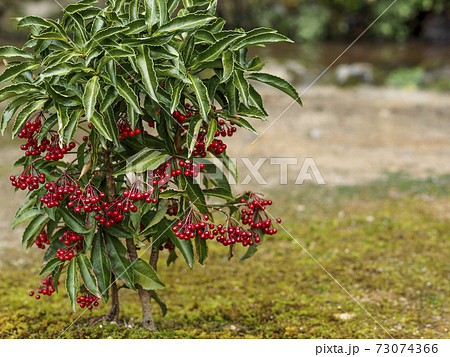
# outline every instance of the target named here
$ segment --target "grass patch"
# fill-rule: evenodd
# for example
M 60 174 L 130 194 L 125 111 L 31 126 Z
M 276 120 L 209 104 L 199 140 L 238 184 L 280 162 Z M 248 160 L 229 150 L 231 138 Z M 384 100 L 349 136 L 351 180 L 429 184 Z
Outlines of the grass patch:
M 267 197 L 277 198 L 272 214 L 283 217 L 283 225 L 302 246 L 306 249 L 396 338 L 448 338 L 448 314 L 449 278 L 448 256 L 450 229 L 450 175 L 427 180 L 416 180 L 403 175 L 390 175 L 384 180 L 367 185 L 330 188 L 313 186 L 300 186 L 273 192 Z M 122 308 L 121 315 L 129 323 L 132 317 L 136 323 L 132 327 L 110 324 L 91 327 L 85 324 L 92 316 L 106 312 L 107 306 L 81 316 L 62 337 L 67 338 L 384 338 L 388 336 L 303 250 L 290 236 L 280 229 L 276 237 L 267 239 L 252 260 L 240 262 L 238 258 L 244 251 L 238 250 L 231 262 L 227 261 L 228 249 L 212 243 L 205 267 L 198 265 L 191 272 L 180 258 L 172 268 L 166 268 L 164 260 L 159 263 L 160 277 L 168 287 L 159 295 L 169 306 L 167 317 L 162 317 L 158 307 L 154 305 L 158 333 L 152 334 L 139 328 L 140 305 L 135 293 L 121 289 Z M 2 277 L 0 281 L 0 338 L 56 338 L 81 312 L 71 312 L 65 292 L 38 301 L 27 296 L 27 292 L 38 283 L 37 277 L 40 253 L 34 249 L 27 255 L 21 252 L 18 248 L 5 248 L 0 254 Z

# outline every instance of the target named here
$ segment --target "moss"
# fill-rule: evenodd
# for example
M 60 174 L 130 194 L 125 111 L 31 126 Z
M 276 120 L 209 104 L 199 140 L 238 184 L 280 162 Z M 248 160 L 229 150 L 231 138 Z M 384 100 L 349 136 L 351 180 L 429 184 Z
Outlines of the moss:
M 278 211 L 287 230 L 395 338 L 448 338 L 448 307 L 445 303 L 449 293 L 447 252 L 449 247 L 449 177 L 421 181 L 398 175 L 370 185 L 332 188 L 302 187 L 300 196 L 273 191 L 273 196 L 277 196 Z M 212 243 L 205 267 L 198 265 L 191 272 L 180 258 L 174 267 L 167 269 L 164 262 L 160 262 L 160 276 L 168 288 L 159 294 L 169 307 L 167 316 L 163 317 L 155 304 L 155 317 L 159 332 L 152 334 L 139 328 L 140 307 L 135 293 L 121 289 L 122 316 L 137 322 L 133 327 L 109 324 L 89 326 L 85 323 L 92 317 L 108 310 L 104 305 L 94 313 L 86 312 L 63 334 L 63 338 L 379 338 L 388 336 L 330 277 L 289 235 L 282 230 L 277 237 L 267 239 L 252 260 L 241 262 L 235 258 L 228 263 L 226 249 Z M 70 312 L 66 294 L 62 293 L 37 301 L 27 296 L 27 291 L 38 283 L 36 277 L 39 255 L 35 249 L 26 256 L 17 247 L 1 252 L 2 276 L 0 283 L 0 338 L 56 338 L 81 314 Z M 303 211 L 287 210 L 282 207 L 297 207 L 300 201 L 305 207 Z M 238 249 L 236 257 L 244 252 Z

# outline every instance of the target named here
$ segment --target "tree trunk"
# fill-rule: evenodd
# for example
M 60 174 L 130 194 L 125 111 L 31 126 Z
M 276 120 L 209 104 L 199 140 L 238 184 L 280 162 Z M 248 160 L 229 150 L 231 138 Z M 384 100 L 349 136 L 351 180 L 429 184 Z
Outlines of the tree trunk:
M 140 300 L 142 308 L 142 324 L 144 328 L 150 331 L 156 331 L 153 318 L 151 307 L 151 291 L 146 290 L 141 287 L 143 286 L 137 285 Z M 126 239 L 126 244 L 128 253 L 132 261 L 138 260 L 137 250 L 136 252 L 136 246 L 133 239 Z
M 113 273 L 111 277 L 111 287 L 110 291 L 111 297 L 111 307 L 110 311 L 106 316 L 106 321 L 113 321 L 118 322 L 120 309 L 119 301 L 119 297 L 115 274 Z M 108 192 L 108 199 L 111 203 L 115 198 L 115 186 L 114 179 L 112 175 L 112 166 L 110 157 L 110 153 L 108 150 L 104 150 L 103 155 L 104 155 L 105 171 L 106 181 Z
M 149 262 L 150 266 L 152 266 L 156 272 L 157 270 L 157 264 L 159 256 L 159 249 L 155 249 L 157 250 L 152 250 Z

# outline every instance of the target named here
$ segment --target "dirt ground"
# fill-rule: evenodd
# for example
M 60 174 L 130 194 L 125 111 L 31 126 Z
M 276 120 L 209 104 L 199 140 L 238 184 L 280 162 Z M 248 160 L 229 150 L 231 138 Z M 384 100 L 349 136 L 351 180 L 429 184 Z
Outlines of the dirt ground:
M 398 89 L 365 87 L 345 88 L 314 86 L 303 95 L 304 108 L 293 103 L 291 98 L 274 92 L 266 87 L 260 87 L 271 119 L 271 123 L 258 123 L 254 126 L 262 136 L 255 142 L 256 136 L 251 133 L 241 134 L 237 140 L 242 144 L 230 143 L 230 155 L 255 157 L 295 157 L 301 165 L 305 158 L 313 158 L 328 185 L 358 184 L 377 179 L 385 172 L 405 172 L 421 178 L 450 172 L 450 99 L 448 94 L 425 91 L 407 91 Z M 264 165 L 261 171 L 268 176 L 268 183 L 274 185 L 278 183 L 279 166 Z M 289 183 L 295 181 L 300 167 L 293 165 L 289 175 Z

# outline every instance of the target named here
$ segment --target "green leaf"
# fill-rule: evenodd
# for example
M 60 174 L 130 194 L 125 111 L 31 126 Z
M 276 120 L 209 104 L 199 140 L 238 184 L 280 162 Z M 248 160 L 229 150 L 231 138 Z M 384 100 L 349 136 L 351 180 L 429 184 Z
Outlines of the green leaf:
M 202 117 L 206 122 L 208 119 L 208 115 L 211 108 L 211 104 L 209 100 L 207 87 L 204 84 L 198 77 L 190 74 L 187 74 L 190 80 L 197 99 L 199 108 Z
M 189 124 L 189 129 L 187 135 L 187 144 L 191 155 L 193 151 L 197 140 L 197 138 L 203 123 L 202 119 L 200 116 L 196 115 L 191 120 Z
M 250 245 L 246 252 L 241 258 L 240 261 L 242 261 L 250 258 L 255 254 L 257 250 L 257 246 L 256 245 L 252 245 L 251 247 Z
M 214 138 L 215 134 L 217 130 L 217 120 L 215 119 L 211 119 L 209 123 L 209 125 L 207 135 L 207 139 L 205 143 L 205 146 L 207 149 L 212 142 Z
M 142 115 L 142 112 L 139 103 L 139 99 L 135 92 L 132 90 L 127 81 L 125 81 L 123 77 L 117 75 L 116 80 L 117 82 L 115 86 L 120 96 L 124 98 L 125 100 L 131 107 L 135 112 Z
M 106 140 L 113 141 L 113 135 L 110 131 L 110 128 L 107 127 L 105 118 L 96 111 L 95 111 L 92 116 L 90 121 L 98 131 L 102 137 L 104 137 Z
M 78 124 L 82 114 L 82 109 L 78 109 L 78 110 L 73 111 L 70 116 L 70 119 L 68 124 L 64 130 L 63 135 L 64 140 L 67 144 L 70 143 L 75 135 L 78 128 Z
M 176 32 L 177 33 L 182 32 L 186 32 L 200 27 L 215 19 L 215 17 L 207 15 L 188 14 L 188 15 L 177 17 L 164 24 L 154 33 L 159 35 L 160 34 Z
M 294 87 L 290 83 L 283 79 L 273 75 L 265 73 L 253 73 L 245 75 L 247 78 L 261 82 L 271 86 L 287 94 L 294 99 L 301 106 L 303 105 L 299 95 Z
M 138 53 L 136 57 L 136 63 L 140 71 L 141 76 L 146 89 L 149 96 L 158 103 L 158 98 L 156 94 L 159 85 L 157 76 L 154 68 L 154 64 L 151 58 L 149 49 L 141 45 L 138 49 Z
M 159 22 L 158 10 L 157 5 L 155 0 L 144 0 L 145 6 L 145 14 L 148 33 L 150 36 L 152 33 L 152 26 Z
M 3 135 L 6 129 L 8 124 L 18 110 L 19 110 L 20 106 L 28 102 L 29 102 L 30 98 L 26 97 L 19 97 L 8 103 L 8 104 L 4 110 L 1 117 L 1 124 L 0 126 L 1 130 L 1 134 Z
M 54 104 L 57 112 L 58 121 L 58 125 L 59 129 L 58 132 L 60 135 L 61 141 L 62 139 L 62 134 L 64 130 L 68 124 L 70 119 L 68 115 L 68 108 L 58 104 Z
M 80 72 L 78 71 L 89 72 L 93 72 L 94 70 L 90 68 L 86 67 L 83 66 L 79 64 L 67 63 L 61 63 L 54 66 L 46 68 L 39 76 L 38 79 L 40 80 L 44 78 L 47 78 L 57 76 L 64 76 L 69 74 L 75 71 Z
M 231 48 L 232 51 L 237 51 L 244 48 L 251 46 L 258 46 L 270 43 L 289 42 L 294 42 L 287 37 L 277 33 L 267 33 L 265 34 L 256 34 L 253 36 L 246 36 L 245 38 L 241 39 L 234 44 Z
M 223 74 L 220 83 L 223 83 L 227 81 L 233 75 L 234 67 L 234 56 L 233 52 L 229 51 L 226 51 L 222 53 Z
M 58 211 L 63 219 L 65 224 L 71 228 L 74 232 L 81 234 L 86 234 L 90 232 L 90 229 L 87 229 L 83 224 L 80 219 L 70 212 L 64 207 L 60 207 Z
M 160 290 L 165 288 L 165 286 L 160 280 L 157 275 L 156 271 L 146 262 L 139 258 L 133 262 L 134 281 L 136 285 L 137 284 L 141 285 L 143 289 L 148 290 Z
M 97 286 L 97 282 L 92 272 L 93 272 L 93 268 L 88 258 L 85 254 L 81 253 L 77 255 L 77 260 L 80 271 L 80 274 L 85 285 L 89 290 L 91 293 L 99 297 L 101 295 L 99 291 Z
M 23 73 L 27 71 L 31 71 L 35 69 L 40 65 L 32 62 L 23 62 L 14 66 L 9 67 L 8 66 L 0 76 L 0 83 L 6 83 L 11 82 L 14 78 Z
M 122 227 L 119 225 L 112 225 L 112 226 L 108 228 L 108 233 L 115 237 L 119 238 L 123 238 L 130 239 L 134 238 L 133 234 L 127 231 Z
M 41 211 L 37 209 L 28 209 L 22 212 L 21 213 L 21 214 L 15 217 L 11 224 L 11 228 L 13 229 L 18 225 L 24 222 L 34 218 L 37 216 L 42 214 L 42 211 Z
M 170 113 L 173 113 L 176 109 L 176 108 L 180 106 L 180 103 L 181 95 L 185 87 L 185 85 L 184 83 L 180 83 L 179 85 L 174 88 L 171 98 L 172 98 L 172 102 L 171 106 Z
M 157 302 L 161 309 L 163 318 L 165 316 L 166 316 L 168 310 L 166 305 L 159 297 L 155 291 L 151 291 L 151 297 Z
M 105 245 L 102 238 L 101 234 L 99 232 L 94 239 L 91 255 L 91 260 L 93 271 L 98 283 L 98 287 L 99 291 L 106 301 L 108 300 L 109 293 L 109 288 L 111 281 L 111 263 L 106 251 Z
M 146 225 L 145 224 L 145 228 L 141 233 L 140 231 L 139 236 L 144 237 L 151 231 L 153 227 L 157 224 L 165 217 L 167 210 L 167 208 L 163 205 L 162 205 L 152 218 L 150 222 Z
M 246 35 L 244 34 L 233 34 L 222 39 L 213 44 L 208 48 L 193 59 L 194 67 L 200 63 L 209 62 L 213 61 L 221 56 L 228 47 L 239 38 Z
M 192 242 L 189 240 L 182 240 L 177 237 L 174 235 L 172 230 L 168 228 L 169 235 L 171 235 L 171 240 L 174 245 L 179 249 L 183 256 L 188 266 L 192 269 L 194 264 L 194 254 Z
M 76 298 L 78 287 L 78 276 L 76 263 L 77 259 L 75 256 L 74 259 L 73 257 L 68 265 L 66 279 L 65 284 L 67 292 L 71 301 L 73 310 L 75 311 L 76 302 Z
M 102 113 L 106 111 L 114 102 L 116 99 L 118 95 L 118 91 L 116 90 L 114 86 L 110 86 L 106 92 L 102 101 L 99 109 L 100 113 Z
M 170 158 L 170 155 L 165 154 L 158 151 L 147 149 L 139 153 L 129 161 L 125 167 L 114 174 L 115 176 L 120 175 L 131 173 L 137 173 L 155 169 L 165 162 Z
M 28 53 L 25 51 L 13 46 L 1 46 L 0 49 L 0 58 L 9 58 L 20 57 L 28 59 L 33 59 L 33 58 L 32 54 Z
M 106 237 L 106 246 L 110 257 L 112 268 L 116 275 L 117 279 L 123 280 L 127 286 L 131 289 L 135 290 L 134 283 L 134 276 L 132 266 L 130 261 L 126 259 L 127 251 L 126 249 L 120 241 L 120 240 L 107 234 Z
M 196 250 L 198 257 L 198 262 L 201 264 L 203 264 L 208 254 L 208 249 L 206 241 L 201 239 L 199 236 L 196 236 L 195 239 L 195 244 Z
M 64 264 L 64 261 L 61 261 L 59 257 L 55 257 L 50 260 L 47 263 L 43 268 L 39 274 L 40 275 L 46 275 L 52 272 L 58 267 L 63 264 Z
M 48 21 L 40 17 L 34 16 L 28 16 L 21 18 L 17 18 L 18 22 L 17 27 L 20 28 L 29 26 L 48 27 L 53 27 L 51 23 Z
M 231 119 L 231 121 L 235 123 L 237 125 L 246 129 L 250 131 L 256 135 L 258 135 L 258 133 L 253 127 L 247 120 L 243 118 L 238 118 L 240 119 Z
M 97 98 L 100 90 L 99 76 L 94 76 L 87 82 L 83 96 L 83 104 L 85 111 L 86 118 L 89 122 L 92 117 L 95 110 L 95 106 L 97 102 Z
M 203 191 L 204 195 L 207 196 L 212 196 L 224 199 L 228 201 L 232 201 L 233 200 L 233 196 L 231 195 L 230 191 L 223 187 L 215 187 L 217 188 L 205 189 Z
M 249 90 L 249 84 L 245 78 L 242 70 L 237 70 L 234 72 L 233 79 L 233 83 L 236 88 L 237 88 L 245 106 L 249 107 L 249 99 L 250 95 Z
M 17 116 L 12 130 L 12 133 L 13 139 L 17 134 L 23 127 L 27 121 L 33 114 L 39 110 L 43 110 L 42 109 L 44 105 L 47 101 L 47 99 L 43 99 L 45 100 L 39 100 L 30 102 L 30 103 L 23 108 Z

